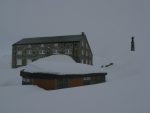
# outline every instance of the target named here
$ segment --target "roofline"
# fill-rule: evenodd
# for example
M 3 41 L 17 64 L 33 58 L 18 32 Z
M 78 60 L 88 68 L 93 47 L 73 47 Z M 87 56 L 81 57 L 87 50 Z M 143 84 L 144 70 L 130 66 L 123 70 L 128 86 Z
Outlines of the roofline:
M 12 47 L 14 45 L 22 45 L 31 44 L 35 44 L 33 43 L 29 43 L 23 44 L 19 44 L 20 41 L 26 39 L 30 39 L 43 38 L 56 38 L 61 37 L 59 38 L 63 37 L 67 37 L 78 36 L 85 36 L 83 34 L 86 34 L 83 32 L 80 33 L 82 34 L 75 35 L 66 35 L 52 36 L 41 36 L 43 37 L 39 36 L 41 37 L 36 37 L 24 38 L 20 40 L 13 44 L 12 43 Z M 37 42 L 36 44 L 38 44 Z M 57 42 L 57 41 L 56 40 L 56 42 Z M 71 40 L 71 42 L 72 42 L 72 41 Z M 39 42 L 39 44 L 40 44 L 40 43 Z
M 63 43 L 67 42 L 65 43 L 70 42 L 79 42 L 77 41 L 69 41 L 59 42 L 55 41 L 57 42 L 52 42 L 40 43 L 34 43 L 22 44 L 17 44 L 15 43 L 11 45 L 13 46 L 20 45 L 24 45 L 35 44 L 35 45 L 38 44 L 43 44 L 56 43 Z
M 24 77 L 35 78 L 64 78 L 65 77 L 70 78 L 79 77 L 83 77 L 98 76 L 104 76 L 108 74 L 106 72 L 96 73 L 82 74 L 65 74 L 61 75 L 57 74 L 45 73 L 40 72 L 38 73 L 34 73 L 26 72 L 23 70 L 20 71 L 20 76 Z

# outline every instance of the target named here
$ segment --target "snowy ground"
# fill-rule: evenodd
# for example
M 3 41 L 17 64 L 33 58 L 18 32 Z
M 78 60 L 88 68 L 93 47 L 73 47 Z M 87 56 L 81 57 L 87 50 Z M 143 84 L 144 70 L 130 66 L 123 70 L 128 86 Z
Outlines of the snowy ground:
M 150 113 L 150 73 L 149 75 L 150 65 L 150 25 L 150 0 L 0 0 L 0 113 Z M 19 69 L 11 69 L 11 55 L 4 55 L 10 52 L 11 54 L 11 45 L 23 38 L 27 37 L 73 35 L 82 32 L 85 32 L 91 48 L 94 55 L 94 64 L 99 66 L 108 64 L 112 62 L 115 64 L 112 66 L 101 70 L 108 72 L 106 83 L 88 86 L 64 89 L 52 91 L 46 91 L 35 86 L 21 86 L 21 78 L 19 75 Z M 135 46 L 136 52 L 130 53 L 130 39 L 133 35 L 135 38 Z
M 46 91 L 42 89 L 35 86 L 21 86 L 21 79 L 19 75 L 19 69 L 10 69 L 10 63 L 11 59 L 9 55 L 3 56 L 0 59 L 0 70 L 1 74 L 0 75 L 0 113 L 59 113 L 98 113 L 102 112 L 103 113 L 150 113 L 150 97 L 149 99 L 150 92 L 149 88 L 150 84 L 149 67 L 150 60 L 149 62 L 150 55 L 144 51 L 140 52 L 137 51 L 133 53 L 130 52 L 119 55 L 109 61 L 113 60 L 114 64 L 112 67 L 105 68 L 102 70 L 108 72 L 107 78 L 107 82 L 105 83 L 95 85 L 83 86 L 80 87 L 63 89 L 50 91 Z M 95 58 L 97 65 L 100 64 L 107 63 L 107 61 L 100 62 L 100 56 Z

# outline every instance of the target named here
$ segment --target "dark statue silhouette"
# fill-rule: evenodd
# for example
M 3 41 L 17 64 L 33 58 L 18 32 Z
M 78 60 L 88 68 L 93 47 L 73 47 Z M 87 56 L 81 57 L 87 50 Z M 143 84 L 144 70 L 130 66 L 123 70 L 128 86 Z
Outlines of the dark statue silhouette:
M 131 51 L 135 51 L 135 46 L 134 41 L 134 37 L 132 37 L 131 40 Z

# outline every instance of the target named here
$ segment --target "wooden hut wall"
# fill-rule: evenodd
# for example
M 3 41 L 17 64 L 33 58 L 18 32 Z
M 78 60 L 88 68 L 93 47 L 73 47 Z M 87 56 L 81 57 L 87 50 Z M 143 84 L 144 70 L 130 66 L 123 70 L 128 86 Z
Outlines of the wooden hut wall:
M 77 75 L 55 75 L 49 74 L 35 73 L 21 72 L 22 79 L 23 78 L 31 79 L 29 80 L 32 81 L 30 84 L 36 85 L 38 85 L 38 86 L 47 90 L 51 90 L 65 88 L 81 86 L 86 85 L 95 84 L 105 82 L 105 75 L 108 73 L 99 73 L 93 74 Z M 25 84 L 29 84 L 29 83 L 22 83 Z
M 54 79 L 41 79 L 37 78 L 39 79 L 33 79 L 33 84 L 38 86 L 47 90 L 52 90 L 56 89 L 56 80 Z
M 69 87 L 73 87 L 82 86 L 83 84 L 83 77 L 81 78 L 82 77 L 78 78 L 73 78 L 69 79 Z

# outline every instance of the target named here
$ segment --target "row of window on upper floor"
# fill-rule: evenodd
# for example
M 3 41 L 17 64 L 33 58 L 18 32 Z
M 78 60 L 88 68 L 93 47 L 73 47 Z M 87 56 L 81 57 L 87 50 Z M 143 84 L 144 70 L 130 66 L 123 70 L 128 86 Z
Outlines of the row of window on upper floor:
M 70 49 L 65 49 L 64 52 L 64 54 L 72 54 L 72 51 L 74 50 Z M 59 52 L 59 50 L 57 49 L 53 49 L 52 53 L 54 54 L 58 54 Z M 39 54 L 46 54 L 46 50 L 39 50 Z M 31 50 L 27 50 L 27 54 L 30 55 L 34 54 L 33 53 L 33 51 Z M 23 53 L 23 51 L 19 50 L 17 51 L 17 55 L 22 55 Z
M 52 44 L 41 44 L 36 47 L 38 47 L 44 48 L 45 47 L 49 48 L 52 47 L 58 47 L 61 46 L 59 47 L 64 46 L 67 48 L 72 48 L 73 47 L 73 43 L 54 43 Z M 26 46 L 25 45 L 23 46 L 17 46 L 17 49 L 20 50 L 20 48 L 30 48 L 34 47 L 36 46 L 34 46 L 30 44 Z M 88 50 L 89 47 L 87 42 L 86 44 L 83 40 L 81 43 L 82 48 L 83 47 L 86 47 Z M 76 46 L 79 44 L 75 43 L 75 47 Z
M 65 49 L 64 52 L 64 54 L 72 54 L 72 49 Z M 81 50 L 81 55 L 84 55 L 87 56 L 91 54 L 87 51 Z M 46 54 L 46 50 L 39 50 L 39 54 Z M 18 50 L 17 53 L 17 55 L 22 55 L 24 53 L 20 50 Z M 27 54 L 30 55 L 32 55 L 33 50 L 32 52 L 32 50 L 27 50 Z M 58 49 L 54 49 L 53 52 L 55 54 L 59 53 L 59 50 Z
M 60 44 L 65 44 L 65 46 L 70 47 L 74 46 L 73 45 L 73 43 L 62 43 Z M 83 41 L 81 43 L 82 47 L 86 46 L 86 48 L 88 48 L 88 44 Z M 54 47 L 58 47 L 59 45 L 59 43 L 53 43 L 55 44 L 50 44 L 48 45 L 53 45 Z M 40 47 L 45 47 L 45 44 L 40 44 Z M 31 48 L 32 46 L 33 45 L 28 45 L 28 48 Z M 74 44 L 77 45 L 77 44 L 78 43 Z

